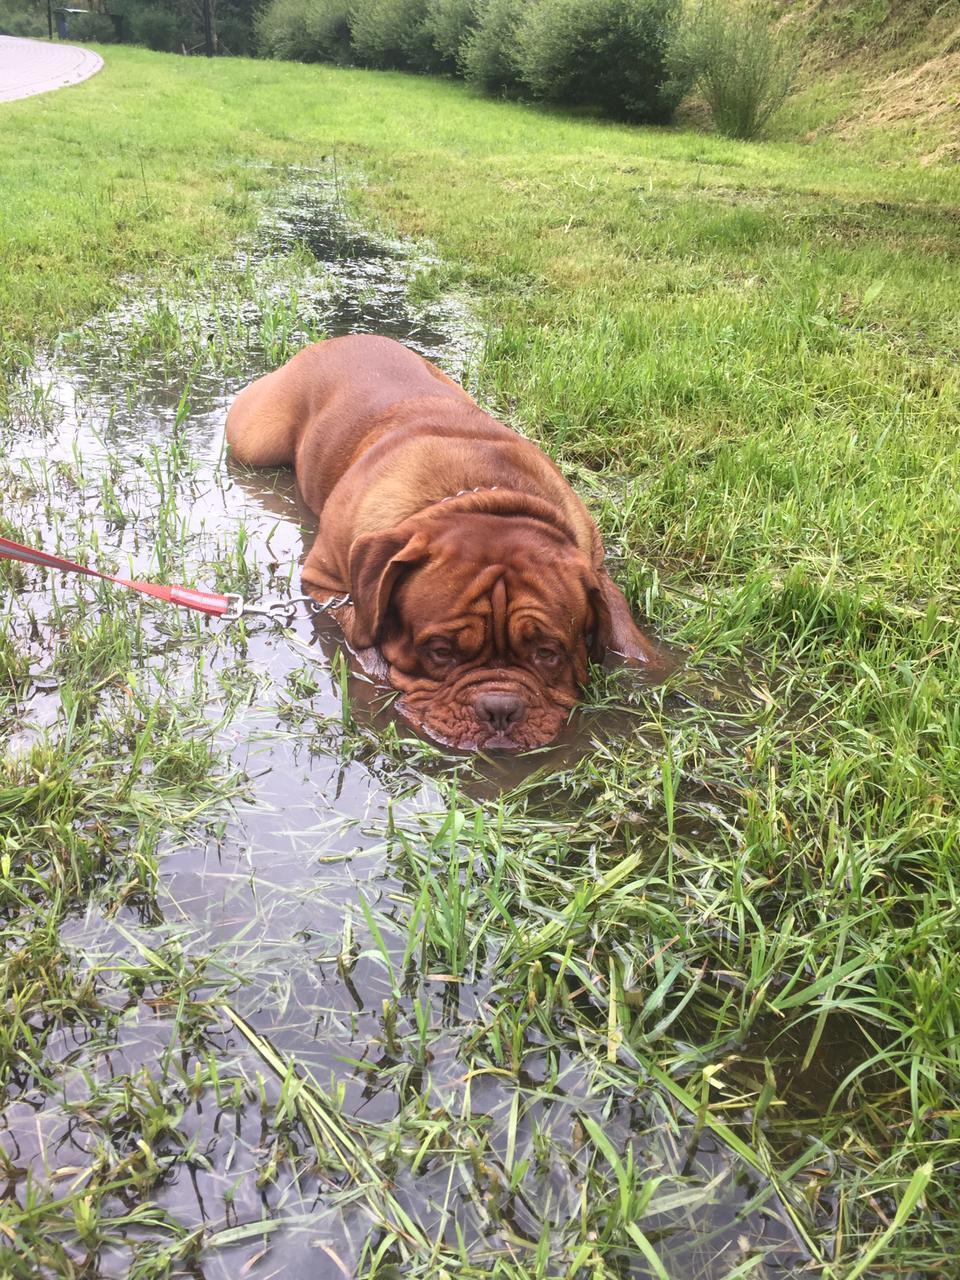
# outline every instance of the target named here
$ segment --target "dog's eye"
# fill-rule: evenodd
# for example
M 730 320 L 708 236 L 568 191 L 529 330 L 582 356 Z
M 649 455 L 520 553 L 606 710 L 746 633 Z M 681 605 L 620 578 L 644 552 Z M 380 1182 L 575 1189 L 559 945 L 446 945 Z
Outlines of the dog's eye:
M 432 661 L 436 663 L 446 663 L 452 660 L 454 656 L 454 652 L 451 644 L 447 640 L 438 639 L 429 642 L 425 647 L 426 656 Z
M 537 661 L 546 665 L 555 665 L 560 659 L 560 655 L 559 651 L 552 647 L 546 646 L 538 646 L 535 651 L 534 655 Z

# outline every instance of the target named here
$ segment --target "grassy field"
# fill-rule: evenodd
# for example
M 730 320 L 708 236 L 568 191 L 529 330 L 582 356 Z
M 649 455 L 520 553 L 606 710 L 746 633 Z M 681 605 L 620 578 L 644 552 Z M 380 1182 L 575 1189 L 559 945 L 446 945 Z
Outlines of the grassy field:
M 960 531 L 960 171 L 836 142 L 736 144 L 689 131 L 632 129 L 476 99 L 453 83 L 240 60 L 210 63 L 110 48 L 105 71 L 80 87 L 0 108 L 3 533 L 52 536 L 67 554 L 97 558 L 121 543 L 144 571 L 273 594 L 288 583 L 298 540 L 245 553 L 246 524 L 194 528 L 226 393 L 324 327 L 304 282 L 324 277 L 306 249 L 280 244 L 262 274 L 226 268 L 298 166 L 322 173 L 365 225 L 432 243 L 437 257 L 411 266 L 407 294 L 425 308 L 464 289 L 485 333 L 471 366 L 484 400 L 555 456 L 601 521 L 617 580 L 689 662 L 666 689 L 651 695 L 597 672 L 575 752 L 503 791 L 350 704 L 344 665 L 287 667 L 261 636 L 226 641 L 187 619 L 161 623 L 103 589 L 56 588 L 9 567 L 0 660 L 6 751 L 0 768 L 5 1202 L 0 1207 L 0 1275 L 304 1275 L 561 1277 L 948 1276 L 957 1267 L 960 1060 L 960 660 L 958 578 Z M 35 370 L 53 368 L 102 419 L 90 457 L 73 448 Z M 309 807 L 363 771 L 369 802 L 348 848 Z M 288 855 L 310 869 L 293 887 L 251 873 L 293 816 L 307 835 Z M 198 859 L 235 869 L 236 900 L 214 919 L 193 879 Z M 283 742 L 295 781 L 271 793 L 250 742 Z M 123 423 L 143 400 L 167 435 L 148 450 Z M 202 1214 L 176 1195 L 209 1175 Z M 326 866 L 350 852 L 350 875 L 331 881 Z

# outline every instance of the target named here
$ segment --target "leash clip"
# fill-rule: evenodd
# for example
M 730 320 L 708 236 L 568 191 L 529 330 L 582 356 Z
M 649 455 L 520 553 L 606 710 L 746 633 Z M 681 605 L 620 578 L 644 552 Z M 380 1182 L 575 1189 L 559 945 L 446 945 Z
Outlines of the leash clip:
M 266 605 L 257 605 L 247 602 L 240 594 L 228 594 L 226 598 L 230 601 L 229 607 L 221 616 L 222 620 L 229 622 L 237 621 L 244 617 L 258 616 L 289 625 L 295 615 L 299 599 L 277 601 Z
M 264 617 L 281 624 L 290 625 L 299 605 L 305 602 L 313 614 L 322 614 L 352 602 L 349 592 L 339 596 L 332 596 L 324 601 L 317 601 L 313 596 L 301 596 L 278 601 L 264 605 L 257 605 L 247 602 L 241 594 L 228 594 L 224 597 L 230 602 L 227 609 L 220 616 L 223 621 L 233 622 L 247 616 L 255 616 Z

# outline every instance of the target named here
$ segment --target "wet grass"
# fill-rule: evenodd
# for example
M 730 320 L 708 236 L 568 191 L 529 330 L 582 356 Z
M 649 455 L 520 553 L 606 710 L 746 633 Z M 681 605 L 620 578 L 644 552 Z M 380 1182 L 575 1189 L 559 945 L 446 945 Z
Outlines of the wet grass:
M 474 379 L 488 403 L 545 444 L 593 507 L 628 595 L 691 659 L 667 689 L 648 695 L 623 673 L 597 671 L 571 740 L 523 770 L 454 760 L 414 738 L 303 617 L 282 635 L 255 621 L 230 631 L 6 565 L 0 665 L 0 885 L 4 944 L 2 1272 L 17 1276 L 132 1275 L 582 1276 L 950 1275 L 957 1246 L 960 665 L 957 636 L 957 177 L 816 146 L 749 146 L 680 132 L 627 130 L 474 99 L 452 84 L 273 64 L 191 62 L 111 49 L 106 72 L 72 91 L 3 108 L 15 127 L 0 144 L 5 226 L 3 532 L 90 561 L 270 597 L 295 592 L 302 516 L 284 479 L 231 474 L 219 448 L 224 406 L 237 385 L 336 323 L 393 327 Z M 389 252 L 328 211 L 344 197 L 369 221 L 434 239 L 441 253 L 390 275 Z M 467 283 L 487 335 L 471 347 L 443 307 L 450 287 Z M 297 210 L 267 223 L 267 251 L 231 253 L 267 194 Z M 316 167 L 285 189 L 290 162 Z

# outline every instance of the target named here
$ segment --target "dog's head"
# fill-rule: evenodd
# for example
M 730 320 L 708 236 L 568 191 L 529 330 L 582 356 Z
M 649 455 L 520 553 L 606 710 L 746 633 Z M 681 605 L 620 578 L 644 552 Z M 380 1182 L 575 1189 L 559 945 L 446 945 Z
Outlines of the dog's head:
M 564 724 L 587 674 L 588 659 L 600 660 L 610 638 L 610 617 L 598 576 L 566 527 L 547 504 L 522 496 L 519 502 L 489 492 L 438 504 L 389 530 L 366 534 L 355 541 L 349 561 L 355 612 L 350 637 L 356 648 L 377 647 L 387 665 L 390 683 L 404 694 L 398 708 L 417 726 L 442 743 L 463 749 L 529 749 L 550 743 Z

